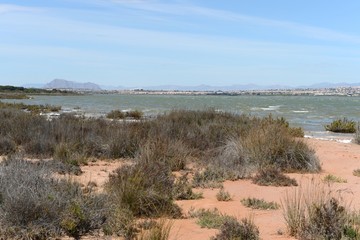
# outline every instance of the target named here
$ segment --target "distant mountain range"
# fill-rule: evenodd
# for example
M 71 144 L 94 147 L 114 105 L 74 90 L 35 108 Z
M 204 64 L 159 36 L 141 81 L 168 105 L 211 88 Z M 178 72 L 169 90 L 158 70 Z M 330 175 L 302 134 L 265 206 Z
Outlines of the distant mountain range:
M 102 90 L 100 86 L 94 83 L 89 82 L 85 83 L 81 83 L 77 82 L 69 81 L 61 79 L 55 79 L 50 82 L 44 85 L 43 88 L 48 89 L 62 89 L 79 90 L 98 91 Z
M 82 83 L 60 79 L 54 79 L 54 80 L 44 85 L 42 84 L 27 84 L 23 87 L 30 87 L 52 89 L 62 89 L 85 90 L 92 91 L 111 90 L 128 90 L 139 89 L 148 90 L 181 91 L 225 91 L 248 90 L 255 90 L 278 89 L 315 89 L 324 88 L 347 87 L 360 87 L 360 83 L 332 83 L 324 82 L 306 86 L 307 85 L 302 86 L 294 87 L 282 85 L 267 85 L 245 84 L 241 85 L 221 86 L 202 85 L 194 86 L 167 85 L 149 86 L 126 87 L 122 86 L 99 85 L 90 82 Z

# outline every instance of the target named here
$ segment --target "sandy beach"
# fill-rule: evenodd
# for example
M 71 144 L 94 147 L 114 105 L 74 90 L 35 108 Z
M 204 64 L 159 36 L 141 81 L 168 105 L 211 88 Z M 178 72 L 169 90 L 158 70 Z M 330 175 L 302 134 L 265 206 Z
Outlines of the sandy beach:
M 232 201 L 224 202 L 219 202 L 216 198 L 219 189 L 195 189 L 203 193 L 204 199 L 177 201 L 177 203 L 182 209 L 185 215 L 192 209 L 198 209 L 202 208 L 209 209 L 217 208 L 222 213 L 237 217 L 239 219 L 250 216 L 259 228 L 261 239 L 295 239 L 290 237 L 287 231 L 281 207 L 277 210 L 253 210 L 242 205 L 240 201 L 242 198 L 253 197 L 276 202 L 280 204 L 287 192 L 291 192 L 293 187 L 277 187 L 259 186 L 252 183 L 251 180 L 241 180 L 237 181 L 228 181 L 224 183 L 224 188 L 232 195 Z M 313 179 L 321 180 L 324 176 L 331 174 L 346 180 L 346 183 L 332 183 L 330 187 L 333 191 L 338 191 L 341 196 L 350 208 L 360 210 L 360 177 L 353 176 L 353 170 L 360 168 L 360 145 L 343 143 L 313 139 L 304 139 L 305 142 L 314 149 L 322 165 L 322 172 L 318 174 L 303 174 L 295 173 L 287 175 L 296 179 L 300 185 L 305 185 Z M 202 228 L 196 223 L 197 218 L 186 218 L 182 219 L 174 220 L 170 239 L 176 240 L 203 239 L 208 239 L 216 234 L 218 230 Z M 75 178 L 84 184 L 90 181 L 95 182 L 100 190 L 106 181 L 109 174 L 122 164 L 118 162 L 98 161 L 82 167 L 83 174 Z

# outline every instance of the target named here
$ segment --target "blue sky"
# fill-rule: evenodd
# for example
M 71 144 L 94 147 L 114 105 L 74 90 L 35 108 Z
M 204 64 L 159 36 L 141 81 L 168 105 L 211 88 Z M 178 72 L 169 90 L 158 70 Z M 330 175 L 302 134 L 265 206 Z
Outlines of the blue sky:
M 175 1 L 147 0 L 10 0 L 0 0 L 0 84 L 22 85 L 29 83 L 47 83 L 55 78 L 117 86 L 188 85 L 206 84 L 215 86 L 253 83 L 261 85 L 277 84 L 294 86 L 328 82 L 334 83 L 343 82 L 353 83 L 360 81 L 360 1 L 298 0 L 226 0 L 179 0 Z

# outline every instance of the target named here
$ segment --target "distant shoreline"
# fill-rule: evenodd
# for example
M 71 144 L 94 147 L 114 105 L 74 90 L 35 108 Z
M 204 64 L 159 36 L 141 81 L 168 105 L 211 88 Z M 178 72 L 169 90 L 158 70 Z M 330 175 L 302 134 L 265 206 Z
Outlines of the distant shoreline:
M 310 89 L 280 89 L 258 90 L 247 90 L 225 91 L 211 91 L 171 90 L 148 90 L 144 89 L 126 90 L 110 90 L 92 91 L 76 90 L 72 89 L 70 90 L 78 93 L 87 94 L 118 94 L 141 95 L 202 95 L 227 96 L 240 96 L 244 95 L 251 96 L 251 95 L 258 96 L 352 96 L 356 97 L 360 96 L 360 87 L 340 87 L 336 88 L 332 88 Z M 60 89 L 63 90 L 69 90 L 71 89 Z

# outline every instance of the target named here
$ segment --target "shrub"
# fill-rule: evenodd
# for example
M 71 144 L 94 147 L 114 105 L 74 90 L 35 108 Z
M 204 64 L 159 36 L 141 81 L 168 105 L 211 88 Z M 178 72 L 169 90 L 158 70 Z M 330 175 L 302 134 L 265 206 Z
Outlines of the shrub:
M 235 218 L 230 218 L 225 220 L 225 221 L 220 228 L 220 232 L 214 237 L 210 239 L 215 240 L 244 240 L 242 239 L 251 240 L 256 240 L 260 239 L 258 227 L 250 220 L 245 218 L 240 221 L 242 222 L 238 222 Z
M 320 170 L 320 164 L 318 159 L 315 155 L 314 150 L 310 149 L 303 141 L 295 139 L 289 135 L 288 130 L 281 125 L 261 125 L 251 129 L 248 135 L 232 138 L 226 142 L 225 146 L 220 151 L 213 163 L 218 172 L 222 171 L 225 179 L 235 180 L 241 178 L 248 177 L 257 170 L 271 167 L 279 169 L 281 171 L 294 172 L 292 171 L 309 172 L 316 172 Z
M 190 153 L 186 146 L 180 141 L 176 141 L 167 139 L 150 139 L 145 142 L 145 144 L 140 146 L 140 149 L 138 158 L 143 161 L 150 162 L 158 162 L 162 163 L 167 166 L 173 171 L 177 171 L 185 169 L 186 161 Z
M 168 215 L 176 217 L 181 216 L 180 208 L 173 203 L 173 189 L 174 179 L 171 174 L 170 169 L 162 164 L 157 162 L 139 162 L 134 165 L 121 167 L 116 170 L 115 173 L 109 176 L 109 180 L 106 186 L 107 191 L 111 196 L 115 204 L 120 207 L 129 209 L 135 216 L 157 216 Z
M 232 217 L 227 215 L 221 214 L 216 208 L 211 210 L 210 209 L 204 210 L 206 209 L 200 209 L 196 211 L 190 213 L 191 218 L 192 217 L 197 217 L 198 219 L 197 224 L 201 226 L 203 228 L 212 228 L 219 229 L 226 220 L 231 219 L 235 219 Z
M 6 239 L 9 238 L 46 239 L 66 234 L 76 238 L 87 233 L 92 230 L 99 229 L 106 217 L 106 208 L 104 204 L 106 200 L 104 195 L 95 195 L 91 193 L 84 195 L 79 185 L 75 183 L 65 180 L 59 180 L 51 177 L 51 173 L 45 164 L 41 162 L 37 163 L 32 163 L 22 160 L 20 157 L 14 156 L 1 163 L 0 168 L 0 190 L 1 202 L 0 213 L 1 237 Z
M 222 183 L 226 178 L 226 174 L 223 169 L 212 167 L 214 166 L 207 166 L 204 171 L 199 171 L 195 172 L 192 183 L 193 187 L 210 188 L 218 188 L 222 187 Z
M 333 183 L 335 182 L 336 183 L 346 183 L 347 181 L 348 180 L 332 175 L 333 174 L 329 174 L 327 175 L 322 179 L 326 182 Z
M 0 155 L 8 155 L 6 154 L 14 153 L 16 150 L 16 145 L 14 141 L 7 137 L 1 137 L 0 140 Z
M 278 125 L 268 125 L 253 129 L 249 135 L 243 140 L 239 139 L 237 144 L 242 144 L 246 155 L 248 159 L 247 161 L 249 166 L 255 166 L 255 169 L 270 167 L 275 167 L 282 171 L 293 172 L 291 171 L 312 172 L 318 172 L 320 169 L 319 161 L 315 155 L 314 150 L 309 148 L 302 140 L 295 139 L 289 135 L 288 130 Z
M 103 226 L 103 230 L 106 236 L 107 235 L 113 235 L 122 236 L 127 240 L 134 239 L 134 236 L 135 238 L 137 231 L 138 233 L 135 223 L 135 219 L 133 214 L 132 211 L 126 208 L 123 208 L 116 203 L 117 202 L 110 201 L 110 204 L 109 209 L 112 209 L 108 212 L 106 221 Z
M 289 132 L 291 136 L 295 137 L 299 137 L 300 138 L 304 137 L 304 130 L 300 127 L 296 128 L 289 128 Z
M 225 191 L 224 188 L 220 188 L 219 192 L 216 195 L 217 200 L 220 201 L 231 201 L 232 199 L 232 198 L 229 192 Z
M 309 217 L 308 221 L 305 222 L 301 229 L 301 231 L 299 234 L 301 239 L 312 239 L 316 238 L 333 239 L 341 239 L 343 235 L 346 224 L 346 211 L 344 207 L 340 205 L 338 201 L 334 198 L 331 198 L 326 201 L 320 204 L 316 204 L 312 207 L 312 211 Z
M 355 133 L 356 131 L 356 122 L 352 120 L 348 120 L 347 118 L 342 118 L 344 119 L 337 119 L 325 126 L 325 128 L 327 131 L 343 133 Z
M 274 168 L 266 168 L 264 169 L 260 169 L 257 174 L 253 177 L 253 183 L 257 184 L 261 186 L 296 186 L 298 185 L 295 179 L 289 177 L 282 173 L 278 170 Z
M 113 110 L 107 114 L 106 117 L 112 119 L 124 119 L 125 117 L 125 113 L 119 110 Z
M 75 166 L 86 165 L 87 163 L 87 157 L 82 153 L 78 153 L 76 149 L 78 148 L 74 145 L 70 146 L 71 145 L 65 143 L 61 143 L 56 147 L 54 155 L 54 159 L 62 162 L 65 164 L 67 164 Z
M 254 209 L 270 210 L 277 209 L 279 208 L 279 204 L 278 204 L 275 202 L 268 202 L 262 199 L 252 198 L 244 198 L 246 199 L 242 199 L 241 202 L 244 206 Z
M 359 177 L 360 177 L 360 169 L 356 169 L 353 171 L 353 175 Z
M 129 111 L 124 114 L 126 114 L 126 118 L 127 117 L 133 118 L 138 120 L 142 118 L 144 114 L 142 114 L 144 113 L 138 110 L 131 110 L 133 111 Z
M 158 223 L 153 226 L 148 230 L 140 232 L 140 236 L 136 239 L 141 240 L 165 240 L 169 239 L 170 233 L 173 223 L 170 221 L 163 219 L 161 219 Z
M 322 185 L 315 182 L 311 182 L 309 188 L 304 192 L 301 186 L 290 195 L 287 193 L 282 204 L 286 223 L 290 233 L 290 235 L 297 237 L 300 239 L 349 239 L 348 237 L 360 234 L 354 228 L 354 224 L 350 213 L 344 206 L 338 198 L 333 196 L 331 190 L 326 188 Z
M 173 187 L 173 195 L 175 200 L 191 200 L 198 199 L 202 198 L 202 193 L 195 193 L 193 192 L 191 184 L 189 183 L 187 178 L 187 174 L 186 174 L 176 179 L 176 180 Z

